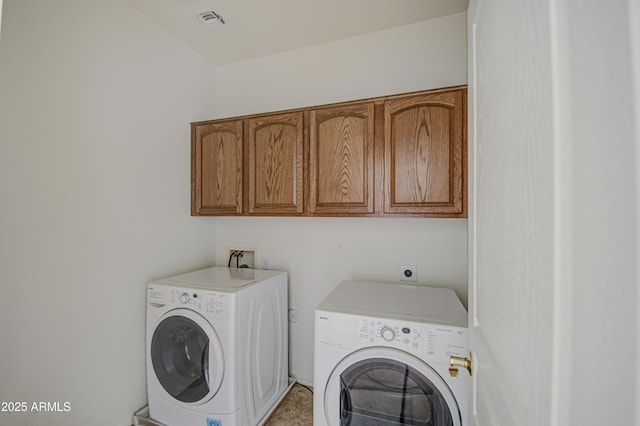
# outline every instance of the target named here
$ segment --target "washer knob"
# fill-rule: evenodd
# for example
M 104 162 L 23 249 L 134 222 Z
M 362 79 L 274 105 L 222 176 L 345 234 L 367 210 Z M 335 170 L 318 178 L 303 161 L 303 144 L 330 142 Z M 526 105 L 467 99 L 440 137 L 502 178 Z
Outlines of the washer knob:
M 395 339 L 395 332 L 392 328 L 388 326 L 384 326 L 381 330 L 381 335 L 383 339 L 387 341 L 391 341 Z
M 188 303 L 190 299 L 188 293 L 184 292 L 186 293 L 182 293 L 182 295 L 180 297 L 180 301 L 184 304 Z

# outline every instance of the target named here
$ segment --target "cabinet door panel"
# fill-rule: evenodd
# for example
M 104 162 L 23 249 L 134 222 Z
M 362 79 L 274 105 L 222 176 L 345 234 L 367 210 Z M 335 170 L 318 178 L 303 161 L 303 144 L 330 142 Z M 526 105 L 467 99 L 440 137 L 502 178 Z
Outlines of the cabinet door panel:
M 464 152 L 464 90 L 457 90 L 448 92 L 429 94 L 390 100 L 385 103 L 385 213 L 464 214 L 464 178 L 463 174 Z
M 249 120 L 249 213 L 260 214 L 303 214 L 303 113 L 293 113 L 262 117 Z
M 373 213 L 374 119 L 374 103 L 361 104 L 313 110 L 310 115 L 310 209 L 311 213 L 342 214 L 358 213 L 362 214 Z
M 242 131 L 242 121 L 237 121 L 220 123 L 198 125 L 193 128 L 192 151 L 193 172 L 192 179 L 192 213 L 196 215 L 215 215 L 242 214 L 242 170 L 243 166 Z

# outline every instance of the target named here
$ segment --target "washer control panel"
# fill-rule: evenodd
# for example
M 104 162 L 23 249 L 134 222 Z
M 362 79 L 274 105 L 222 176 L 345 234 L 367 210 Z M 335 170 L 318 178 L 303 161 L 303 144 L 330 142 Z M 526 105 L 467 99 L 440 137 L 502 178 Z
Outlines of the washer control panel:
M 222 292 L 215 292 L 204 290 L 157 285 L 153 286 L 148 286 L 148 305 L 155 307 L 162 307 L 168 305 L 175 308 L 187 308 L 199 312 L 209 318 L 224 318 L 231 317 L 233 313 L 233 307 L 232 298 L 229 294 Z
M 387 319 L 371 318 L 362 317 L 358 319 L 358 346 L 362 347 L 371 346 L 384 346 L 397 348 L 418 355 L 424 353 L 423 325 L 420 323 Z

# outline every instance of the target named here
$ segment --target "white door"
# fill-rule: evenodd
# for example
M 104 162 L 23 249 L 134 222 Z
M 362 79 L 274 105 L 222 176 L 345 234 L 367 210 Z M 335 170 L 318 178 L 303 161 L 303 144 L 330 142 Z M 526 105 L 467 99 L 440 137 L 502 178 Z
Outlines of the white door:
M 470 204 L 469 230 L 470 238 L 470 346 L 473 351 L 476 371 L 473 382 L 472 411 L 476 424 L 490 426 L 549 425 L 547 400 L 541 399 L 539 390 L 550 390 L 552 331 L 553 255 L 553 208 L 553 135 L 548 123 L 552 122 L 549 59 L 536 28 L 527 24 L 527 18 L 544 12 L 544 2 L 478 1 L 472 3 L 469 12 L 469 121 Z
M 474 356 L 474 373 L 471 398 L 473 425 L 482 426 L 610 424 L 619 425 L 640 425 L 640 369 L 638 272 L 640 239 L 640 153 L 639 134 L 640 6 L 632 1 L 564 0 L 517 2 L 506 0 L 471 0 L 468 12 L 469 94 L 469 279 L 470 346 Z

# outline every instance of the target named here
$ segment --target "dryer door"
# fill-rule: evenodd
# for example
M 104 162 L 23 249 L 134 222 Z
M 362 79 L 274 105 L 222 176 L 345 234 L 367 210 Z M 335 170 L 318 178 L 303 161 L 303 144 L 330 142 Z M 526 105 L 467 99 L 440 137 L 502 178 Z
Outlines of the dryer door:
M 150 350 L 153 369 L 158 380 L 168 395 L 176 400 L 188 405 L 195 405 L 204 403 L 211 399 L 218 391 L 222 383 L 224 368 L 224 361 L 221 343 L 217 334 L 209 322 L 196 312 L 186 309 L 175 309 L 162 316 L 155 327 Z
M 382 347 L 370 347 L 353 352 L 342 360 L 336 367 L 329 378 L 325 392 L 324 407 L 327 425 L 346 426 L 374 425 L 379 426 L 404 425 L 435 426 L 461 426 L 461 418 L 458 405 L 450 389 L 438 373 L 421 360 L 406 352 L 395 349 Z

